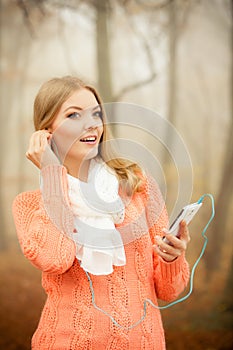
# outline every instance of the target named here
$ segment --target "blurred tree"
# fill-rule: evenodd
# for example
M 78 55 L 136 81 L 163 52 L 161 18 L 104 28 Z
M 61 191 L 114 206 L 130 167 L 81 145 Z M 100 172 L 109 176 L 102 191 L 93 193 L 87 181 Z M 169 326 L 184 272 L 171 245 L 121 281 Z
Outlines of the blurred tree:
M 15 162 L 15 167 L 18 167 L 17 171 L 18 175 L 17 180 L 17 192 L 22 192 L 24 184 L 24 171 L 23 167 L 24 163 L 21 158 L 24 158 L 25 149 L 23 149 L 24 145 L 24 107 L 23 103 L 27 77 L 27 71 L 29 58 L 30 38 L 34 38 L 35 33 L 32 22 L 30 18 L 30 10 L 27 6 L 31 3 L 18 0 L 13 5 L 6 1 L 0 1 L 1 10 L 0 13 L 1 18 L 0 22 L 1 28 L 0 50 L 1 54 L 1 83 L 0 87 L 1 109 L 0 148 L 1 155 L 0 160 L 0 182 L 1 186 L 0 201 L 0 250 L 5 250 L 8 246 L 9 240 L 7 234 L 8 229 L 6 225 L 6 216 L 7 212 L 5 208 L 5 202 L 6 178 L 5 174 L 9 161 L 7 158 L 7 142 L 12 137 L 9 133 L 11 129 L 11 122 L 18 126 L 18 145 L 17 149 L 19 153 L 19 160 Z M 42 11 L 41 5 L 42 1 L 33 1 L 37 10 Z M 15 109 L 15 102 L 18 98 L 20 101 L 19 107 Z M 22 18 L 24 18 L 27 30 L 22 25 Z M 9 25 L 9 18 L 13 21 L 14 25 Z M 13 121 L 8 118 L 9 114 L 13 116 Z M 19 7 L 21 11 L 22 16 L 20 16 Z
M 7 244 L 6 227 L 5 217 L 4 208 L 5 207 L 4 204 L 3 197 L 1 194 L 0 199 L 0 218 L 1 216 L 0 225 L 0 252 L 5 250 L 7 248 Z M 2 187 L 3 182 L 2 179 L 2 175 L 1 178 L 0 183 L 1 189 Z M 1 163 L 0 161 L 0 167 L 1 165 L 2 161 Z
M 205 259 L 208 271 L 212 271 L 212 275 L 220 265 L 222 258 L 223 248 L 226 243 L 227 229 L 229 220 L 231 217 L 230 212 L 232 208 L 233 202 L 233 136 L 233 104 L 232 107 L 232 117 L 230 122 L 229 129 L 228 141 L 226 145 L 225 158 L 223 165 L 223 170 L 217 197 L 216 202 L 216 215 L 212 230 L 212 234 L 213 238 L 210 242 L 206 255 Z M 232 87 L 231 92 L 233 98 L 233 73 L 232 76 Z M 231 102 L 233 101 L 231 98 Z
M 110 12 L 111 10 L 109 0 L 103 0 L 101 1 L 95 0 L 91 2 L 95 8 L 96 16 L 96 52 L 97 62 L 98 70 L 97 68 L 98 80 L 98 86 L 100 93 L 103 98 L 104 102 L 112 102 L 113 98 L 112 76 L 111 71 L 110 49 L 109 36 L 109 28 L 108 30 L 109 24 Z
M 0 197 L 0 251 L 4 250 L 7 246 L 6 229 L 5 215 L 4 204 L 3 191 L 4 185 L 2 169 L 3 169 L 3 164 L 5 156 L 4 152 L 5 128 L 3 127 L 4 117 L 3 113 L 1 113 L 0 116 L 1 127 L 0 130 L 0 192 L 1 190 Z M 3 104 L 3 94 L 4 90 L 3 89 L 3 72 L 1 68 L 0 75 L 1 79 L 0 80 L 0 99 L 1 107 Z M 3 17 L 2 19 L 3 14 L 2 9 L 2 4 L 0 1 L 0 23 L 2 23 Z M 3 44 L 2 39 L 3 39 L 1 34 L 0 47 L 0 52 L 2 52 L 2 46 Z
M 148 64 L 151 69 L 151 73 L 149 77 L 141 80 L 135 81 L 131 84 L 123 86 L 120 91 L 115 94 L 113 92 L 112 76 L 111 63 L 110 53 L 111 49 L 111 38 L 110 34 L 111 18 L 112 10 L 113 12 L 114 1 L 110 0 L 104 0 L 100 1 L 96 0 L 90 0 L 89 2 L 90 6 L 94 7 L 96 15 L 96 49 L 98 82 L 98 86 L 100 93 L 103 98 L 104 102 L 111 102 L 118 101 L 122 98 L 124 94 L 128 92 L 136 89 L 146 84 L 151 83 L 155 79 L 156 75 L 153 68 L 153 63 L 151 57 L 150 48 L 145 38 L 141 36 L 140 37 L 142 45 L 146 50 L 148 58 Z M 130 2 L 129 0 L 119 0 L 116 2 L 126 10 L 127 6 Z M 127 13 L 130 17 L 133 14 L 128 10 Z
M 231 104 L 231 117 L 229 126 L 228 131 L 229 129 L 228 137 L 225 148 L 225 154 L 224 161 L 222 167 L 222 174 L 218 191 L 216 202 L 216 214 L 214 224 L 213 222 L 212 235 L 213 239 L 209 243 L 208 249 L 206 253 L 205 260 L 209 272 L 209 277 L 213 276 L 216 269 L 218 269 L 223 258 L 222 254 L 224 254 L 224 246 L 226 243 L 228 223 L 231 218 L 231 211 L 233 207 L 233 137 L 233 53 L 233 0 L 230 0 L 231 24 L 231 49 L 232 47 L 231 56 L 231 66 L 230 85 L 229 90 L 230 96 L 229 100 Z M 231 267 L 229 274 L 233 273 Z M 228 279 L 231 281 L 231 278 Z M 224 5 L 228 5 L 227 3 Z
M 120 101 L 125 94 L 153 82 L 157 75 L 155 69 L 155 60 L 153 54 L 153 44 L 152 40 L 150 40 L 146 34 L 139 30 L 137 23 L 135 24 L 133 20 L 133 14 L 135 10 L 134 7 L 126 6 L 127 4 L 130 5 L 130 0 L 118 0 L 123 8 L 128 22 L 132 32 L 135 36 L 140 45 L 141 49 L 146 55 L 146 61 L 149 72 L 148 76 L 143 79 L 141 79 L 134 81 L 128 85 L 123 86 L 113 97 L 113 101 Z M 149 16 L 147 15 L 148 22 L 150 22 Z
M 156 75 L 153 65 L 153 61 L 151 53 L 152 45 L 154 44 L 149 45 L 148 40 L 137 32 L 136 35 L 138 35 L 143 49 L 146 51 L 147 55 L 148 66 L 151 71 L 150 75 L 144 79 L 140 79 L 135 81 L 131 84 L 123 86 L 117 93 L 113 93 L 113 89 L 111 63 L 111 59 L 110 55 L 111 49 L 111 16 L 116 4 L 126 10 L 127 8 L 127 15 L 132 16 L 131 7 L 126 5 L 130 5 L 135 1 L 125 0 L 119 0 L 115 1 L 111 0 L 104 0 L 100 1 L 96 0 L 85 0 L 74 1 L 70 0 L 66 1 L 60 0 L 41 0 L 37 1 L 33 0 L 17 0 L 18 6 L 22 11 L 25 19 L 25 23 L 32 37 L 36 35 L 36 29 L 33 23 L 32 16 L 33 9 L 36 7 L 45 15 L 51 10 L 51 7 L 58 8 L 68 8 L 75 11 L 78 11 L 81 4 L 84 3 L 94 9 L 95 15 L 96 39 L 97 82 L 98 88 L 102 97 L 105 102 L 119 101 L 126 93 L 139 88 L 150 83 L 155 79 Z M 164 6 L 156 6 L 153 10 L 159 10 Z M 50 10 L 46 8 L 46 4 L 50 4 Z M 170 0 L 166 0 L 163 4 L 168 4 Z M 144 12 L 144 8 L 141 8 L 140 12 Z
M 21 41 L 20 42 L 21 37 L 19 31 L 15 31 L 13 26 L 11 26 L 7 33 L 7 38 L 4 29 L 7 28 L 3 25 L 8 19 L 8 9 L 5 2 L 0 2 L 1 8 L 0 14 L 1 18 L 0 22 L 1 26 L 1 38 L 0 42 L 1 62 L 0 96 L 1 100 L 1 109 L 0 120 L 1 124 L 0 133 L 0 186 L 0 218 L 1 216 L 0 225 L 0 251 L 5 250 L 8 246 L 7 228 L 6 224 L 5 191 L 6 184 L 5 179 L 6 163 L 10 161 L 7 157 L 7 142 L 11 135 L 9 135 L 9 131 L 10 120 L 8 117 L 11 113 L 14 106 L 14 95 L 19 88 L 18 83 L 18 68 L 17 64 L 20 53 Z M 17 26 L 17 22 L 13 24 Z M 13 41 L 15 45 L 11 45 Z M 17 52 L 18 55 L 14 54 Z
M 168 18 L 168 27 L 169 49 L 168 77 L 168 106 L 167 119 L 172 125 L 176 126 L 177 122 L 177 111 L 176 104 L 177 106 L 178 86 L 179 88 L 177 71 L 178 65 L 177 54 L 180 37 L 183 33 L 190 13 L 191 11 L 190 7 L 196 5 L 192 0 L 183 0 L 179 1 L 175 0 L 169 0 L 167 8 Z M 172 149 L 174 140 L 173 139 L 173 133 L 170 133 L 171 129 L 167 127 L 166 136 L 166 146 L 168 151 Z M 169 164 L 171 160 L 167 151 L 165 149 L 164 158 L 164 166 L 168 166 L 167 169 L 169 169 Z
M 177 84 L 177 48 L 178 42 L 177 44 L 178 39 L 177 34 L 178 30 L 177 25 L 177 4 L 175 0 L 171 0 L 168 8 L 169 28 L 168 33 L 169 31 L 169 53 L 168 76 L 168 109 L 167 118 L 169 122 L 176 126 L 176 106 Z M 167 127 L 166 134 L 166 148 L 164 154 L 164 166 L 169 165 L 170 161 L 170 157 L 167 151 L 170 151 L 173 145 L 173 134 L 169 132 L 171 130 Z M 168 171 L 169 167 L 165 170 Z

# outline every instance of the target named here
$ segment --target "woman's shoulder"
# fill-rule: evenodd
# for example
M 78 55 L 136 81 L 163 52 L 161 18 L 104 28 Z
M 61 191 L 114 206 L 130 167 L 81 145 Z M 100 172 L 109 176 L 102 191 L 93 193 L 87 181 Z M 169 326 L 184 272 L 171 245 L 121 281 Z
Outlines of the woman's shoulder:
M 13 201 L 13 209 L 16 207 L 29 207 L 31 206 L 33 208 L 38 207 L 41 196 L 41 193 L 39 189 L 35 190 L 22 192 L 17 195 L 16 196 Z
M 149 173 L 144 173 L 140 175 L 141 177 L 141 184 L 139 189 L 136 194 L 135 198 L 139 197 L 142 199 L 145 206 L 151 209 L 151 208 L 158 207 L 163 208 L 165 203 L 164 198 L 159 185 L 155 178 Z
M 145 172 L 138 174 L 139 177 L 141 182 L 139 190 L 139 192 L 145 193 L 143 194 L 148 195 L 151 191 L 156 192 L 160 192 L 160 189 L 158 183 L 154 177 L 149 173 Z

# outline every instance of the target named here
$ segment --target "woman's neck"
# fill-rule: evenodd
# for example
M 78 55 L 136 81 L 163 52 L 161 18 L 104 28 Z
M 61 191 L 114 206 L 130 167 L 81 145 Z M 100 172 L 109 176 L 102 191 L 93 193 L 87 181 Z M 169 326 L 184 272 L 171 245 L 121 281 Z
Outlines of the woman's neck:
M 78 160 L 72 161 L 65 160 L 64 165 L 66 167 L 68 174 L 79 179 L 80 180 L 84 182 L 87 182 L 88 177 L 88 173 L 91 159 L 86 160 L 81 162 L 76 161 Z

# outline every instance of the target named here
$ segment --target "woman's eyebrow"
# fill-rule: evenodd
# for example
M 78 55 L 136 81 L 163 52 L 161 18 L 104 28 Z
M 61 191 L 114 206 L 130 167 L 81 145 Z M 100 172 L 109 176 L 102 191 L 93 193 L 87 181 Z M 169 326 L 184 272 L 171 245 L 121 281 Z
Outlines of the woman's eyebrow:
M 101 108 L 99 104 L 95 106 L 92 110 L 93 111 L 95 111 L 97 109 L 101 110 Z
M 77 106 L 71 106 L 67 107 L 64 111 L 65 112 L 69 110 L 69 109 L 73 109 L 80 110 L 80 111 L 84 109 L 82 108 Z M 99 109 L 101 110 L 101 109 L 100 105 L 96 105 L 93 109 L 92 107 L 92 111 L 96 111 L 94 110 Z M 90 107 L 86 108 L 85 109 L 89 109 Z
M 64 110 L 64 112 L 69 111 L 67 110 L 71 109 L 84 110 L 80 107 L 76 106 L 70 106 Z

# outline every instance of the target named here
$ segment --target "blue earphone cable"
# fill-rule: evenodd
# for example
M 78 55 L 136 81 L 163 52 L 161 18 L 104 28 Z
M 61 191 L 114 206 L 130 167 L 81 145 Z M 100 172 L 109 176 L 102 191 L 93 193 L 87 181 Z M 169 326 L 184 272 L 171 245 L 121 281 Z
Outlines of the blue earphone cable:
M 123 326 L 118 323 L 111 314 L 110 314 L 96 305 L 95 300 L 95 295 L 93 286 L 91 278 L 88 272 L 86 270 L 85 272 L 87 276 L 89 283 L 90 288 L 92 297 L 92 303 L 95 308 L 110 318 L 113 323 L 117 326 L 122 329 L 129 330 L 136 327 L 138 325 L 145 319 L 146 315 L 147 307 L 147 303 L 153 307 L 157 309 L 163 310 L 186 300 L 191 294 L 193 290 L 194 281 L 194 277 L 195 271 L 205 251 L 208 241 L 206 234 L 206 232 L 210 224 L 213 219 L 215 214 L 214 199 L 212 194 L 203 194 L 199 199 L 197 203 L 200 204 L 206 196 L 211 199 L 212 210 L 212 214 L 209 220 L 204 228 L 202 232 L 202 236 L 204 240 L 203 246 L 200 254 L 193 266 L 191 271 L 190 278 L 190 283 L 189 292 L 183 297 L 163 306 L 158 306 L 153 303 L 150 299 L 145 299 L 143 303 L 143 311 L 144 309 L 143 315 L 139 320 L 128 327 Z

